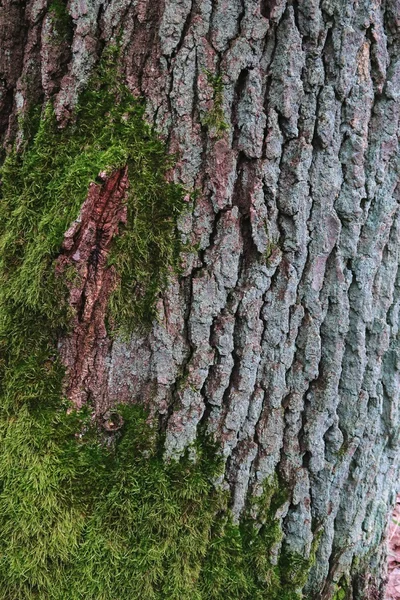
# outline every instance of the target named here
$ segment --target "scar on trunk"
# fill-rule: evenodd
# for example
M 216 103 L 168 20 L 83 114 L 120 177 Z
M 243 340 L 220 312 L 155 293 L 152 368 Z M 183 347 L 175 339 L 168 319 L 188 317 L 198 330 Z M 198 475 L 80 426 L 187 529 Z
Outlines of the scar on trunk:
M 128 178 L 127 167 L 114 171 L 109 177 L 104 173 L 99 174 L 100 183 L 91 183 L 79 217 L 65 234 L 61 254 L 57 262 L 56 271 L 59 276 L 63 276 L 72 266 L 73 280 L 69 285 L 69 304 L 72 310 L 71 333 L 61 341 L 61 358 L 66 370 L 65 393 L 78 409 L 88 402 L 92 402 L 97 413 L 102 411 L 102 400 L 105 394 L 106 368 L 106 360 L 111 344 L 111 340 L 106 331 L 105 319 L 108 301 L 118 281 L 118 276 L 113 267 L 107 264 L 113 238 L 118 234 L 120 224 L 126 223 L 127 211 L 125 200 L 129 183 Z

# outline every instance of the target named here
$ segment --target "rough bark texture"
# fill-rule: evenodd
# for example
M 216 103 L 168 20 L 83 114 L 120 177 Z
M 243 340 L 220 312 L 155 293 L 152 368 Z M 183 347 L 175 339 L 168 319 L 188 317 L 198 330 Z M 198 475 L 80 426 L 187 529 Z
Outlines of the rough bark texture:
M 190 212 L 178 223 L 184 240 L 197 245 L 199 252 L 186 252 L 182 276 L 174 277 L 158 305 L 159 316 L 150 333 L 133 335 L 129 341 L 106 338 L 103 313 L 112 283 L 98 267 L 122 216 L 118 202 L 126 182 L 120 174 L 89 193 L 80 220 L 93 219 L 92 231 L 75 226 L 66 234 L 63 255 L 70 262 L 79 248 L 83 280 L 73 292 L 97 302 L 95 312 L 83 313 L 70 339 L 61 343 L 64 360 L 73 377 L 65 385 L 77 404 L 91 402 L 102 414 L 119 401 L 146 403 L 165 432 L 165 457 L 178 457 L 195 439 L 200 423 L 220 442 L 226 465 L 223 485 L 231 489 L 233 517 L 239 519 L 249 495 L 261 495 L 263 483 L 277 473 L 291 493 L 279 516 L 288 549 L 309 557 L 314 537 L 320 536 L 316 560 L 304 592 L 307 598 L 331 600 L 346 577 L 346 598 L 384 598 L 386 521 L 395 500 L 399 461 L 399 401 L 400 215 L 399 211 L 400 7 L 399 0 L 108 0 L 70 0 L 68 7 L 72 28 L 60 36 L 46 0 L 19 2 L 2 0 L 0 22 L 1 131 L 6 144 L 17 134 L 17 115 L 53 96 L 60 125 L 66 125 L 104 45 L 122 42 L 121 65 L 132 94 L 146 98 L 147 116 L 179 158 L 173 179 L 200 192 Z M 100 256 L 94 263 L 93 248 L 97 218 L 111 224 Z M 108 215 L 87 214 L 94 201 L 107 203 Z M 119 184 L 117 196 L 109 189 Z
M 127 169 L 122 169 L 106 179 L 104 186 L 92 184 L 79 218 L 66 233 L 57 267 L 59 276 L 63 276 L 68 267 L 73 266 L 75 276 L 70 286 L 69 304 L 74 312 L 71 335 L 61 342 L 61 358 L 66 367 L 66 396 L 79 408 L 91 397 L 95 397 L 99 405 L 106 386 L 105 375 L 107 357 L 110 351 L 111 342 L 108 338 L 105 323 L 106 306 L 115 285 L 117 275 L 112 267 L 107 267 L 107 260 L 112 239 L 118 232 L 119 224 L 126 221 L 126 207 L 123 202 L 128 184 Z

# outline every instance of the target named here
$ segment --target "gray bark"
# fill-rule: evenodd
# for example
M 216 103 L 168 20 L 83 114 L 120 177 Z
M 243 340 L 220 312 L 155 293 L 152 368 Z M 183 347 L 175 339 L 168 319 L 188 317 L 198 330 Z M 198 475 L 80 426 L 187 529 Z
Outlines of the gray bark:
M 179 226 L 184 241 L 197 246 L 198 251 L 187 251 L 183 275 L 174 277 L 158 305 L 159 316 L 150 333 L 110 343 L 106 374 L 99 390 L 87 389 L 102 412 L 119 400 L 144 402 L 159 417 L 160 427 L 166 432 L 165 457 L 178 457 L 196 437 L 200 423 L 220 442 L 226 462 L 224 484 L 231 490 L 233 515 L 239 520 L 248 496 L 261 494 L 263 483 L 277 473 L 290 490 L 290 498 L 279 515 L 288 548 L 308 557 L 315 534 L 321 536 L 316 560 L 304 592 L 308 598 L 330 600 L 342 575 L 351 573 L 349 598 L 384 598 L 386 526 L 398 485 L 400 348 L 398 337 L 400 299 L 399 126 L 400 98 L 400 2 L 396 0 L 229 0 L 71 0 L 67 6 L 73 22 L 72 40 L 53 38 L 46 0 L 1 2 L 0 58 L 0 124 L 6 145 L 14 138 L 18 114 L 53 96 L 61 125 L 67 121 L 104 45 L 113 43 L 121 31 L 121 66 L 132 93 L 146 98 L 147 116 L 179 158 L 173 179 L 201 192 Z

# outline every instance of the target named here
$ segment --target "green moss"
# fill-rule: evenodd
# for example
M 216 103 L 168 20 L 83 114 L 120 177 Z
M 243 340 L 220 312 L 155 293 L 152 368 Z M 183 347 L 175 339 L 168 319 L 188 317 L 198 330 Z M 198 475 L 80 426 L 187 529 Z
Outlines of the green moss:
M 178 462 L 165 463 L 159 453 L 155 430 L 139 407 L 118 407 L 124 421 L 122 433 L 111 448 L 103 443 L 87 413 L 66 412 L 66 406 L 43 396 L 41 403 L 27 402 L 18 411 L 2 410 L 0 422 L 0 598 L 16 600 L 22 598 L 74 600 L 82 597 L 89 600 L 130 600 L 134 598 L 184 600 L 279 600 L 292 598 L 286 574 L 270 562 L 270 550 L 280 539 L 282 534 L 273 514 L 264 513 L 265 521 L 260 528 L 249 516 L 238 525 L 232 524 L 227 507 L 228 496 L 214 488 L 212 481 L 222 468 L 214 448 L 204 441 L 195 447 L 196 461 L 186 456 Z
M 224 86 L 222 76 L 214 74 L 210 70 L 205 70 L 205 73 L 207 80 L 213 91 L 213 104 L 212 108 L 208 113 L 203 120 L 203 125 L 207 126 L 211 133 L 218 138 L 222 137 L 223 133 L 228 129 L 228 125 L 226 122 L 223 107 L 223 92 Z
M 342 588 L 339 587 L 335 593 L 332 600 L 345 600 L 346 598 L 346 591 Z
M 202 558 L 206 550 L 211 522 L 221 499 L 211 490 L 210 477 L 216 467 L 198 450 L 195 464 L 186 459 L 166 466 L 157 454 L 154 435 L 140 409 L 123 407 L 124 431 L 113 452 L 105 449 L 83 415 L 72 413 L 66 417 L 65 410 L 39 410 L 26 406 L 17 413 L 2 418 L 0 465 L 1 490 L 0 501 L 0 598 L 119 598 L 196 598 L 195 590 Z M 75 434 L 83 431 L 78 440 Z
M 59 40 L 70 40 L 72 36 L 72 20 L 68 12 L 67 5 L 66 1 L 60 0 L 52 0 L 49 5 L 48 12 L 52 20 L 54 31 L 56 35 Z
M 301 590 L 304 586 L 307 580 L 308 574 L 312 564 L 309 558 L 307 558 L 302 555 L 285 550 L 281 553 L 279 565 L 283 583 L 283 587 L 289 591 L 297 590 Z M 302 597 L 299 591 L 298 598 Z
M 204 441 L 196 445 L 196 461 L 186 456 L 178 462 L 165 463 L 159 453 L 155 430 L 139 407 L 119 407 L 124 423 L 122 433 L 111 449 L 100 442 L 101 438 L 86 413 L 66 412 L 66 406 L 49 403 L 47 408 L 28 401 L 20 410 L 1 412 L 0 461 L 0 598 L 9 599 L 31 598 L 69 600 L 79 599 L 130 600 L 134 598 L 180 600 L 261 600 L 289 598 L 287 581 L 270 561 L 270 549 L 282 536 L 275 518 L 271 515 L 260 528 L 248 516 L 238 526 L 232 523 L 227 508 L 228 496 L 214 488 L 212 480 L 222 470 L 215 449 Z
M 100 171 L 110 172 L 127 164 L 129 168 L 130 189 L 128 201 L 128 223 L 115 243 L 110 261 L 117 269 L 122 282 L 111 300 L 110 313 L 120 329 L 130 330 L 139 323 L 148 323 L 154 316 L 155 299 L 166 283 L 171 268 L 177 267 L 180 245 L 175 223 L 185 205 L 183 189 L 178 185 L 167 183 L 165 177 L 173 162 L 173 158 L 167 155 L 163 144 L 143 119 L 144 108 L 118 79 L 114 55 L 110 52 L 102 62 L 90 85 L 81 98 L 74 125 L 62 130 L 57 128 L 51 105 L 47 106 L 33 141 L 23 153 L 11 152 L 1 170 L 2 186 L 0 216 L 0 273 L 7 302 L 12 302 L 43 314 L 51 312 L 53 321 L 60 321 L 58 297 L 54 302 L 53 265 L 66 231 L 78 214 L 86 196 L 89 183 L 95 180 Z
M 272 241 L 268 241 L 266 246 L 266 250 L 264 255 L 265 259 L 265 263 L 269 268 L 270 264 L 270 261 L 271 257 L 277 249 L 278 247 L 279 249 L 279 244 Z
M 201 576 L 201 589 L 203 593 L 202 598 L 216 600 L 237 600 L 241 599 L 262 600 L 272 600 L 278 597 L 282 588 L 279 570 L 273 563 L 271 559 L 271 549 L 281 541 L 282 533 L 279 523 L 275 518 L 273 503 L 280 502 L 282 491 L 267 481 L 264 493 L 260 498 L 253 499 L 252 506 L 257 505 L 259 516 L 257 522 L 250 516 L 250 507 L 247 515 L 243 517 L 239 525 L 233 524 L 228 514 L 218 518 L 214 526 L 208 551 Z
M 307 557 L 291 550 L 284 544 L 279 559 L 279 567 L 281 586 L 282 600 L 301 600 L 303 597 L 302 591 L 307 581 L 310 571 L 316 560 L 316 555 L 321 539 L 323 532 L 322 526 L 319 526 L 314 529 L 313 539 L 310 551 L 310 555 Z
M 332 600 L 345 600 L 350 597 L 349 595 L 350 593 L 350 589 L 349 585 L 348 580 L 345 576 L 343 576 L 337 585 L 335 592 L 335 593 Z

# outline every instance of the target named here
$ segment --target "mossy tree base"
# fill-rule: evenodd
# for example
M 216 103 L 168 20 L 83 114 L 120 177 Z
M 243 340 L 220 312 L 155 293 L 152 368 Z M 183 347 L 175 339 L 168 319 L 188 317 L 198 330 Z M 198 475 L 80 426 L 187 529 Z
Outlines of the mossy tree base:
M 213 483 L 221 468 L 215 448 L 204 442 L 193 449 L 195 459 L 186 456 L 178 462 L 165 463 L 157 449 L 155 430 L 146 421 L 146 416 L 140 408 L 121 406 L 119 410 L 124 422 L 123 428 L 110 446 L 104 438 L 111 435 L 94 429 L 88 414 L 73 411 L 66 415 L 66 407 L 27 403 L 17 411 L 1 414 L 0 475 L 2 485 L 0 499 L 0 598 L 9 599 L 112 600 L 130 600 L 134 598 L 180 600 L 254 600 L 293 600 L 302 596 L 295 591 L 308 571 L 309 563 L 297 557 L 283 557 L 277 566 L 272 565 L 270 551 L 282 537 L 271 506 L 275 494 L 272 487 L 263 499 L 264 523 L 259 530 L 249 517 L 239 525 L 234 525 L 229 518 L 229 497 L 214 487 Z

